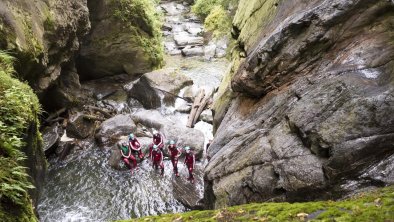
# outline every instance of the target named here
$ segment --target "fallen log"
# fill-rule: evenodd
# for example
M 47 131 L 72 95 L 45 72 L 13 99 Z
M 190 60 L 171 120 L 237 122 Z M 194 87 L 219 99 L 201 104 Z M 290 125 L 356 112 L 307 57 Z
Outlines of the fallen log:
M 95 120 L 100 121 L 104 121 L 107 119 L 91 115 L 87 115 L 85 114 L 81 116 L 83 117 L 81 118 L 92 121 L 97 121 Z
M 192 121 L 192 126 L 196 125 L 195 124 L 198 120 L 201 114 L 206 106 L 208 102 L 211 97 L 211 95 L 209 92 L 208 95 L 207 93 L 203 99 L 202 99 L 200 104 L 194 116 L 193 123 Z
M 54 113 L 49 116 L 49 117 L 44 120 L 45 122 L 49 122 L 53 119 L 59 117 L 59 115 L 65 112 L 66 110 L 66 108 L 62 108 L 60 109 Z
M 113 117 L 112 116 L 110 113 L 100 108 L 93 106 L 88 105 L 87 108 L 93 110 L 93 111 L 97 111 L 104 115 L 104 117 L 109 118 Z
M 195 99 L 193 103 L 191 111 L 188 118 L 187 127 L 191 128 L 194 127 L 194 119 L 198 109 L 201 105 L 201 103 L 203 99 L 205 96 L 205 91 L 203 88 L 199 93 L 197 97 Z

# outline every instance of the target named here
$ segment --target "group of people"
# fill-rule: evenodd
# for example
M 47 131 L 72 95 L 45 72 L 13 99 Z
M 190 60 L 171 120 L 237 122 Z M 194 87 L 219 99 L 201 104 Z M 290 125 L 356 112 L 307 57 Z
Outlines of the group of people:
M 185 156 L 184 163 L 188 169 L 189 175 L 187 179 L 192 183 L 194 183 L 194 179 L 193 172 L 195 164 L 195 156 L 193 152 L 188 145 L 183 148 L 178 147 L 174 140 L 170 140 L 167 148 L 172 164 L 174 173 L 176 177 L 179 177 L 178 166 L 178 160 L 183 152 Z M 134 134 L 130 134 L 128 138 L 128 142 L 123 142 L 118 145 L 122 158 L 124 162 L 128 167 L 131 171 L 131 174 L 134 174 L 134 170 L 138 168 L 137 163 L 137 157 L 142 160 L 145 156 L 141 149 L 141 145 L 137 139 Z M 164 165 L 163 161 L 164 157 L 163 150 L 165 146 L 164 139 L 163 135 L 157 131 L 153 131 L 153 140 L 149 147 L 149 151 L 148 158 L 151 162 L 154 169 L 161 168 L 161 175 L 164 176 Z

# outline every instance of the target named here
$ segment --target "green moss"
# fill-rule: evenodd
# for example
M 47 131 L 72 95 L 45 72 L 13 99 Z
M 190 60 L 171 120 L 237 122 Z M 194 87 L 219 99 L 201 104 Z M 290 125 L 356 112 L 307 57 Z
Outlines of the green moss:
M 223 0 L 197 0 L 193 6 L 192 7 L 192 12 L 202 18 L 206 18 L 211 12 L 214 8 L 216 6 L 221 5 L 222 1 Z
M 150 60 L 153 67 L 161 67 L 163 63 L 164 48 L 162 42 L 161 28 L 162 22 L 162 15 L 157 12 L 156 7 L 157 2 L 153 0 L 112 0 L 112 7 L 114 7 L 114 17 L 117 19 L 122 21 L 126 28 L 130 29 L 130 31 L 135 32 L 136 36 L 137 44 L 141 46 L 146 54 L 148 55 Z
M 229 35 L 231 30 L 231 20 L 230 16 L 227 12 L 221 5 L 217 5 L 212 9 L 210 13 L 206 18 L 204 24 L 205 30 L 213 32 L 214 37 L 219 37 L 227 35 Z
M 237 206 L 217 210 L 199 211 L 192 211 L 180 214 L 170 214 L 158 216 L 154 216 L 124 221 L 216 221 L 305 221 L 307 217 L 300 215 L 303 213 L 310 215 L 315 214 L 308 221 L 390 221 L 394 221 L 394 186 L 389 187 L 373 191 L 366 193 L 362 193 L 350 199 L 339 201 L 327 201 L 296 203 L 256 203 Z
M 233 23 L 240 31 L 238 39 L 240 41 L 245 45 L 245 49 L 248 50 L 258 39 L 261 32 L 266 26 L 274 17 L 277 12 L 277 6 L 283 0 L 240 0 L 238 9 L 234 18 Z
M 233 13 L 237 7 L 239 0 L 197 0 L 192 7 L 192 11 L 197 15 L 203 19 L 204 19 L 204 26 L 207 31 L 213 32 L 214 38 L 219 38 L 225 36 L 230 36 L 231 33 Z
M 38 117 L 40 110 L 38 99 L 29 86 L 12 77 L 13 73 L 13 58 L 5 53 L 0 51 L 0 217 L 6 221 L 36 221 L 32 208 L 32 204 L 27 192 L 30 189 L 34 188 L 30 182 L 24 166 L 26 156 L 22 151 L 26 144 L 23 139 L 30 123 L 35 123 L 38 133 Z M 35 141 L 41 141 L 41 135 L 37 133 Z

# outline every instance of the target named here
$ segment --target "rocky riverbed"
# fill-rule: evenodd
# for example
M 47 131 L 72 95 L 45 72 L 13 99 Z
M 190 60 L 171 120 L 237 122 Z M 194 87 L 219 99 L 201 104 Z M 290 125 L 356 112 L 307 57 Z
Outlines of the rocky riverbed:
M 228 65 L 226 59 L 218 59 L 216 55 L 201 54 L 189 55 L 184 49 L 197 47 L 202 50 L 204 49 L 202 22 L 190 13 L 190 7 L 187 3 L 164 2 L 159 6 L 165 14 L 166 21 L 163 26 L 166 47 L 171 41 L 175 48 L 166 48 L 165 68 L 136 77 L 124 74 L 83 82 L 80 87 L 80 97 L 86 102 L 82 107 L 66 111 L 59 115 L 65 118 L 47 128 L 44 133 L 46 152 L 50 159 L 50 165 L 48 175 L 37 207 L 41 221 L 104 221 L 172 212 L 181 212 L 191 209 L 202 209 L 201 201 L 203 195 L 203 170 L 206 163 L 204 148 L 208 140 L 212 138 L 212 113 L 208 107 L 201 118 L 205 121 L 198 122 L 194 128 L 187 128 L 186 124 L 191 103 L 200 88 L 213 91 L 217 88 Z M 188 175 L 181 158 L 178 165 L 181 176 L 177 178 L 173 175 L 171 162 L 166 156 L 165 163 L 165 173 L 163 177 L 153 170 L 148 160 L 139 161 L 139 170 L 132 176 L 121 160 L 116 144 L 119 141 L 127 140 L 127 135 L 133 132 L 141 142 L 144 152 L 147 153 L 147 146 L 152 142 L 152 129 L 159 129 L 168 140 L 172 139 L 183 145 L 189 145 L 194 149 L 198 161 L 196 165 L 196 181 L 193 185 L 185 179 Z M 202 39 L 197 44 L 189 39 Z M 187 100 L 175 96 L 187 98 Z

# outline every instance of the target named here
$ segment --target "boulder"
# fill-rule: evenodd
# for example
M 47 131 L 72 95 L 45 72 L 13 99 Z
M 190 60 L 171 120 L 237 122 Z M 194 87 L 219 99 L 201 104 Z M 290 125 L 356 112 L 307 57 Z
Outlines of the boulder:
M 234 35 L 243 49 L 238 53 L 242 57 L 234 60 L 232 69 L 225 78 L 231 78 L 231 94 L 225 94 L 217 100 L 222 103 L 229 101 L 224 110 L 215 110 L 216 115 L 222 115 L 222 120 L 215 123 L 217 131 L 207 154 L 212 157 L 205 170 L 205 194 L 207 207 L 215 208 L 252 202 L 281 201 L 300 201 L 339 198 L 355 189 L 386 185 L 392 182 L 390 171 L 393 166 L 390 162 L 394 153 L 394 120 L 393 111 L 394 86 L 392 82 L 394 46 L 387 46 L 387 41 L 394 32 L 385 25 L 392 24 L 393 3 L 384 2 L 344 1 L 296 1 L 272 2 L 273 12 L 267 13 L 263 7 L 254 12 L 254 16 L 248 17 L 253 7 L 240 4 L 234 20 Z M 378 29 L 376 23 L 382 24 Z M 381 11 L 391 12 L 386 14 Z
M 47 156 L 52 150 L 50 149 L 53 148 L 56 143 L 58 143 L 60 138 L 58 132 L 59 128 L 59 124 L 57 123 L 45 128 L 42 134 L 43 144 L 44 142 L 43 150 Z
M 216 51 L 216 45 L 214 44 L 210 44 L 204 47 L 204 57 L 206 60 L 210 60 L 215 57 Z
M 149 128 L 154 128 L 160 131 L 165 136 L 166 140 L 174 140 L 182 146 L 189 146 L 195 151 L 196 155 L 196 159 L 201 159 L 203 155 L 204 147 L 204 136 L 202 132 L 198 130 L 184 126 L 179 123 L 172 120 L 162 115 L 158 111 L 154 110 L 142 110 L 132 114 L 132 118 L 136 124 L 137 123 L 141 124 Z
M 102 123 L 98 132 L 95 136 L 95 137 L 98 142 L 100 146 L 107 147 L 111 147 L 113 146 L 120 140 L 122 136 L 126 136 L 136 131 L 136 126 L 130 115 L 125 114 L 121 114 L 113 117 L 107 120 Z
M 185 48 L 180 51 L 182 51 L 182 55 L 187 57 L 196 56 L 200 56 L 204 55 L 204 52 L 203 47 L 185 47 Z
M 176 108 L 176 112 L 177 111 L 181 113 L 190 113 L 191 109 L 191 105 L 189 104 L 185 104 L 181 106 Z
M 201 190 L 200 189 L 199 184 L 203 184 L 202 177 L 203 171 L 198 163 L 196 168 L 194 171 L 195 183 L 191 185 L 190 181 L 189 181 L 182 177 L 177 178 L 173 180 L 172 181 L 173 192 L 175 199 L 182 203 L 185 206 L 190 209 L 195 210 L 202 210 L 204 206 L 202 202 L 201 201 L 203 197 L 203 193 L 199 191 Z M 183 167 L 185 166 L 178 166 L 179 170 L 186 173 L 186 168 Z
M 191 36 L 184 34 L 178 34 L 174 35 L 174 40 L 178 47 L 179 46 L 184 46 L 182 47 L 189 45 L 203 45 L 204 41 L 203 37 L 197 37 Z
M 85 116 L 81 113 L 77 112 L 69 118 L 66 129 L 67 131 L 67 136 L 74 138 L 80 139 L 84 139 L 93 134 L 94 132 L 95 126 L 95 122 L 86 118 L 83 117 Z
M 124 86 L 124 88 L 128 93 L 129 97 L 135 98 L 143 104 L 144 108 L 149 109 L 154 109 L 162 106 L 162 103 L 170 104 L 174 103 L 176 97 L 181 89 L 186 86 L 194 84 L 190 78 L 185 75 L 180 73 L 175 69 L 162 69 L 147 73 L 142 76 L 137 80 L 130 83 Z
M 200 120 L 201 120 L 208 123 L 212 124 L 213 122 L 213 115 L 212 110 L 208 109 L 207 109 L 203 111 L 200 116 Z
M 80 53 L 77 62 L 78 72 L 82 79 L 94 79 L 124 73 L 131 75 L 137 75 L 143 73 L 148 72 L 161 65 L 163 58 L 162 50 L 159 43 L 161 42 L 160 27 L 158 27 L 158 15 L 150 12 L 155 11 L 155 7 L 153 1 L 143 1 L 143 4 L 137 4 L 130 1 L 123 1 L 100 0 L 88 3 L 92 24 L 92 28 L 90 33 L 81 46 Z

